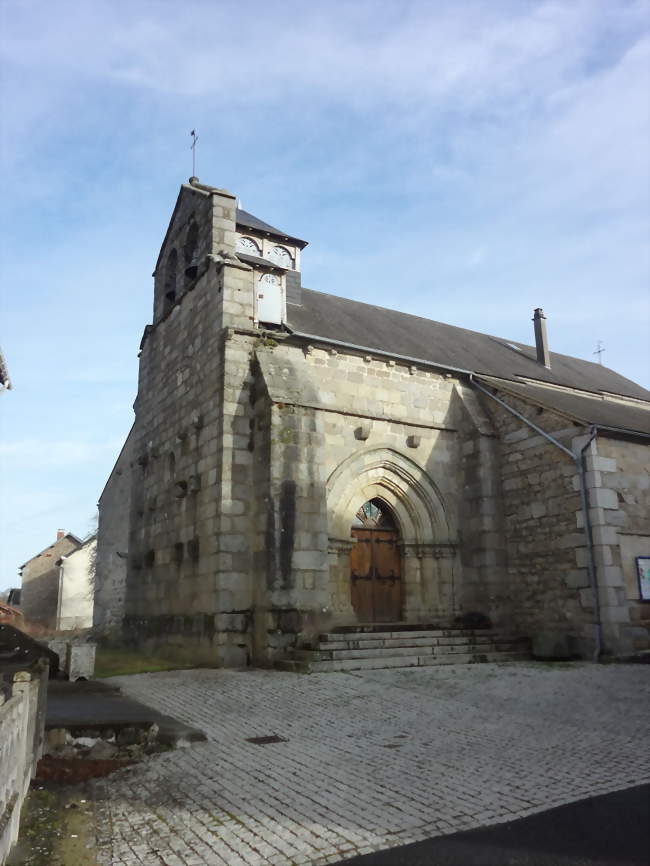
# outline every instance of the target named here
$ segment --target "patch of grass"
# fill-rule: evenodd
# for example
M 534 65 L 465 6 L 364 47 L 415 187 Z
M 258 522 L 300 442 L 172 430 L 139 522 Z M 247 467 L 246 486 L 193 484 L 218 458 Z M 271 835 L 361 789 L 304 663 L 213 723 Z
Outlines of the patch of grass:
M 94 678 L 101 678 L 124 675 L 182 669 L 200 666 L 197 662 L 190 662 L 186 660 L 167 658 L 161 655 L 149 655 L 125 648 L 105 647 L 99 646 L 96 652 L 95 671 Z

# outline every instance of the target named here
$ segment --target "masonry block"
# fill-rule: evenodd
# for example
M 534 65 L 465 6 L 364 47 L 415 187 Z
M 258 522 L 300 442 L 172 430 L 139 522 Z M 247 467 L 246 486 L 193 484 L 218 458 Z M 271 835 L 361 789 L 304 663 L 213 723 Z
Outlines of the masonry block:
M 588 455 L 586 458 L 586 466 L 589 471 L 612 472 L 617 471 L 617 464 L 615 459 L 594 455 Z
M 616 492 L 617 491 L 601 487 L 589 491 L 589 498 L 591 507 L 596 507 L 606 509 L 618 509 L 618 500 Z

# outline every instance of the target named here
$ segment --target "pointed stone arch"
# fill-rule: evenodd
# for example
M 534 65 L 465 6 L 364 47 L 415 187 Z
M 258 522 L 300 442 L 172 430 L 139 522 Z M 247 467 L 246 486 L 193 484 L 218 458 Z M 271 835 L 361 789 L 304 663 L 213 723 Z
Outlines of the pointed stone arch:
M 392 448 L 376 446 L 358 451 L 346 459 L 331 473 L 326 483 L 332 608 L 341 624 L 354 621 L 350 602 L 349 573 L 350 552 L 353 545 L 351 529 L 355 514 L 364 503 L 373 499 L 379 499 L 386 503 L 396 518 L 400 532 L 404 573 L 404 620 L 415 622 L 454 614 L 454 583 L 460 566 L 457 555 L 457 527 L 437 486 L 426 470 L 410 458 Z
M 423 468 L 408 457 L 389 447 L 374 447 L 358 451 L 342 462 L 331 474 L 327 482 L 328 525 L 331 536 L 343 538 L 348 536 L 354 516 L 363 503 L 375 497 L 384 500 L 395 514 L 405 543 L 438 544 L 455 542 L 456 531 L 445 508 L 443 498 L 434 482 Z

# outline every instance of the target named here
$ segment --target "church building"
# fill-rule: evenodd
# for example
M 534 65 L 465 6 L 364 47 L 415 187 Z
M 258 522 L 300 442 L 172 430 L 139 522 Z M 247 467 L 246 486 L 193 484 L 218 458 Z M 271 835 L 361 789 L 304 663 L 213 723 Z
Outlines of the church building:
M 491 651 L 530 647 L 536 655 L 591 659 L 632 654 L 650 647 L 650 592 L 639 576 L 650 551 L 650 393 L 609 368 L 550 351 L 543 310 L 534 310 L 531 346 L 303 288 L 301 274 L 306 242 L 239 209 L 234 195 L 191 179 L 182 187 L 155 267 L 153 321 L 143 331 L 134 427 L 100 502 L 95 626 L 121 628 L 124 641 L 177 654 L 179 659 L 225 666 L 276 665 L 290 669 L 351 669 L 355 658 L 375 659 L 375 666 L 435 663 L 437 635 L 469 640 L 469 660 L 492 658 Z M 384 652 L 374 656 L 363 650 L 374 639 Z

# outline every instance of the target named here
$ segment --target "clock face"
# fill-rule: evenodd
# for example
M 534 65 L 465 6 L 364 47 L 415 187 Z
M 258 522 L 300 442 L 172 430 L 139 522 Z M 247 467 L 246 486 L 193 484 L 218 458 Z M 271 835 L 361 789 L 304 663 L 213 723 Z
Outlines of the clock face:
M 260 256 L 260 250 L 255 241 L 248 237 L 238 237 L 237 250 L 247 254 Z
M 289 269 L 293 267 L 293 260 L 287 249 L 281 246 L 275 246 L 268 252 L 267 257 L 268 259 L 281 266 Z

